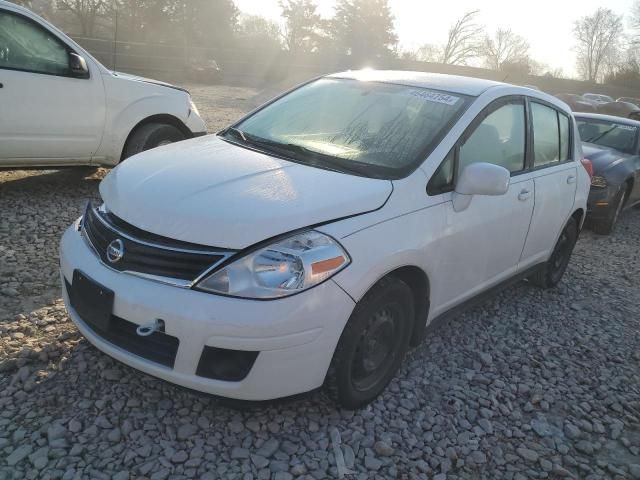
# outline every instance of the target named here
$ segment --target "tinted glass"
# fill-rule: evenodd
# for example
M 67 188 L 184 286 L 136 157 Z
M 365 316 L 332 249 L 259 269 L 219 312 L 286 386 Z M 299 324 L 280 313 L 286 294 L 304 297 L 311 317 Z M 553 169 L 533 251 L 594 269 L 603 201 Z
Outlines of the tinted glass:
M 534 165 L 536 167 L 550 164 L 559 161 L 560 157 L 558 115 L 555 109 L 546 106 L 538 103 L 531 102 L 534 148 Z
M 454 153 L 455 149 L 452 149 L 447 155 L 431 178 L 428 184 L 427 189 L 428 194 L 435 195 L 448 190 L 453 186 L 454 174 L 455 155 Z
M 48 74 L 63 75 L 68 73 L 68 53 L 66 47 L 55 37 L 43 28 L 24 18 L 4 11 L 0 11 L 0 68 L 8 68 Z
M 570 118 L 563 114 L 558 113 L 559 124 L 560 130 L 560 161 L 566 161 L 571 158 L 570 147 Z
M 614 122 L 576 117 L 577 126 L 582 141 L 591 143 L 614 149 L 624 153 L 630 154 L 634 153 L 638 131 L 637 126 Z
M 467 106 L 468 98 L 461 95 L 399 85 L 341 79 L 326 78 L 301 87 L 251 116 L 236 127 L 244 133 L 246 141 L 288 149 L 296 152 L 296 160 L 320 166 L 326 161 L 334 168 L 358 168 L 375 176 L 394 176 L 399 172 L 424 160 L 428 152 Z
M 506 167 L 511 172 L 516 172 L 524 169 L 525 153 L 525 111 L 523 102 L 506 104 L 490 114 L 483 120 L 460 148 L 458 173 L 462 171 L 465 167 L 473 163 L 486 162 Z

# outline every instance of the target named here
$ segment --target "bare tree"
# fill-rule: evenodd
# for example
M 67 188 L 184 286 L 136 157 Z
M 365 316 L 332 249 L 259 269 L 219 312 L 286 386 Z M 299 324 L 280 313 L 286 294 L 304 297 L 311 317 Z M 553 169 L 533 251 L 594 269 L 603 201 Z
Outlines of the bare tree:
M 508 29 L 498 29 L 493 37 L 486 36 L 482 48 L 482 55 L 488 68 L 496 70 L 501 70 L 506 64 L 521 64 L 528 63 L 529 51 L 529 43 L 521 36 Z
M 631 8 L 631 12 L 629 18 L 629 26 L 636 31 L 640 31 L 640 0 L 635 0 Z
M 479 12 L 477 9 L 466 13 L 449 29 L 447 44 L 442 48 L 441 62 L 445 64 L 465 65 L 469 59 L 477 56 L 480 46 L 483 27 L 475 23 L 475 18 Z
M 112 7 L 112 3 L 105 0 L 57 0 L 57 8 L 62 11 L 69 11 L 77 20 L 81 28 L 82 36 L 93 36 L 95 26 L 98 18 L 104 16 L 108 10 Z
M 577 68 L 583 79 L 594 82 L 602 79 L 603 75 L 611 71 L 611 60 L 619 56 L 621 38 L 623 31 L 622 16 L 615 14 L 611 9 L 599 8 L 592 15 L 584 16 L 575 23 L 574 32 L 577 42 Z

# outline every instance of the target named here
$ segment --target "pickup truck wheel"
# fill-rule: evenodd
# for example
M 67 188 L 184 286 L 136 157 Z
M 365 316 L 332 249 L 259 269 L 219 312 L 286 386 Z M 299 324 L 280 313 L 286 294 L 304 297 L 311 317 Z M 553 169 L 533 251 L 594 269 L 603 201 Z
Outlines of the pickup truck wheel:
M 549 260 L 534 274 L 528 279 L 531 283 L 542 288 L 551 288 L 557 285 L 561 279 L 569 263 L 571 255 L 578 237 L 578 225 L 575 219 L 571 218 L 566 225 L 560 236 Z
M 122 160 L 141 152 L 157 147 L 184 140 L 186 137 L 179 129 L 172 125 L 157 123 L 148 123 L 137 128 L 130 136 L 126 143 L 122 157 Z
M 414 319 L 413 295 L 409 285 L 396 278 L 391 277 L 383 279 L 374 286 L 356 306 L 342 334 L 335 351 L 327 376 L 325 384 L 329 393 L 338 404 L 345 408 L 354 409 L 365 405 L 373 400 L 383 391 L 398 369 L 408 347 Z

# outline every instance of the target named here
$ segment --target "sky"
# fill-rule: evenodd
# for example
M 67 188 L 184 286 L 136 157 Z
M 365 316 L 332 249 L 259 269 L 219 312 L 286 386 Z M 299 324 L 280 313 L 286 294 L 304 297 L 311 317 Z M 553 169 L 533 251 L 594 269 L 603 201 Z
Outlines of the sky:
M 491 0 L 452 0 L 448 2 L 436 2 L 425 0 L 388 0 L 395 18 L 395 25 L 401 49 L 413 49 L 425 43 L 440 44 L 445 42 L 449 27 L 466 12 L 479 8 L 478 23 L 485 25 L 489 34 L 499 28 L 509 28 L 529 40 L 531 55 L 535 60 L 549 65 L 553 69 L 561 67 L 565 75 L 575 76 L 575 59 L 573 31 L 574 22 L 582 16 L 593 13 L 598 7 L 606 7 L 625 16 L 625 26 L 634 0 L 538 0 L 525 2 L 521 1 Z M 278 0 L 234 0 L 241 12 L 264 16 L 277 21 L 281 21 Z M 329 18 L 332 14 L 335 0 L 316 0 L 321 15 Z

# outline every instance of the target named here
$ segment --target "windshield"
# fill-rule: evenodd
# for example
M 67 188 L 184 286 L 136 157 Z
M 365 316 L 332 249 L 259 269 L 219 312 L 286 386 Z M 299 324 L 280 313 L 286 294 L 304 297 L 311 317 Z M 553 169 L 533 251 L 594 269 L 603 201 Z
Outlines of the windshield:
M 627 154 L 634 154 L 637 141 L 638 129 L 636 126 L 608 121 L 582 118 L 576 118 L 579 131 L 582 141 L 614 149 Z
M 408 174 L 421 163 L 464 110 L 469 102 L 469 97 L 440 91 L 391 84 L 324 78 L 305 85 L 264 108 L 232 128 L 225 130 L 222 135 L 235 141 L 281 154 L 301 163 L 377 178 L 399 178 Z

